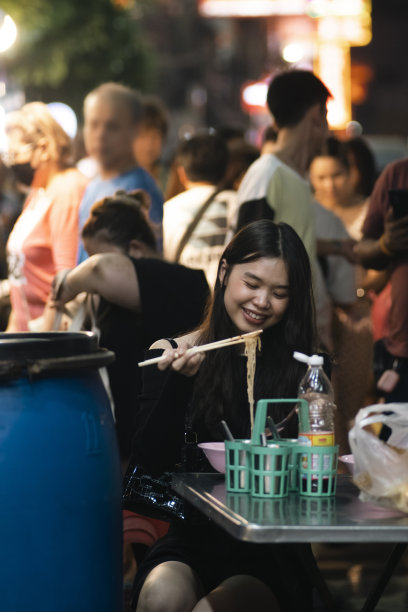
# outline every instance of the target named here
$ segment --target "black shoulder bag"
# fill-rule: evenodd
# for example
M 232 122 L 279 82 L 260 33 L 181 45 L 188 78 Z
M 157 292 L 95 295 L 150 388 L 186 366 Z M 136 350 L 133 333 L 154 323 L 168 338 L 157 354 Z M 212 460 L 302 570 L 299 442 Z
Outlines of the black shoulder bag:
M 155 478 L 139 464 L 130 464 L 124 477 L 123 508 L 149 517 L 167 521 L 177 520 L 184 521 L 190 516 L 190 505 L 172 490 L 171 484 L 174 473 L 179 472 L 212 472 L 213 470 L 207 461 L 203 452 L 197 445 L 197 436 L 191 425 L 191 411 L 189 407 L 185 425 L 184 444 L 181 455 L 181 463 L 176 465 L 173 472 L 166 472 Z

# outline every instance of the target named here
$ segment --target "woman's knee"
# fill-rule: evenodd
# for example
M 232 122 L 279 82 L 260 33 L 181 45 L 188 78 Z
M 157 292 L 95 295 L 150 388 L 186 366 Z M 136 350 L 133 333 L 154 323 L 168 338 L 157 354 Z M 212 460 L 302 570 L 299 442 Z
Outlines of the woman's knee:
M 136 612 L 190 612 L 203 593 L 198 580 L 195 574 L 191 568 L 185 564 L 177 561 L 169 561 L 159 565 L 149 573 L 144 583 L 139 596 Z
M 194 609 L 194 612 L 246 612 L 251 609 L 254 612 L 280 612 L 280 607 L 271 589 L 259 579 L 248 575 L 235 575 L 222 582 L 218 587 L 209 593 L 202 599 L 198 603 Z

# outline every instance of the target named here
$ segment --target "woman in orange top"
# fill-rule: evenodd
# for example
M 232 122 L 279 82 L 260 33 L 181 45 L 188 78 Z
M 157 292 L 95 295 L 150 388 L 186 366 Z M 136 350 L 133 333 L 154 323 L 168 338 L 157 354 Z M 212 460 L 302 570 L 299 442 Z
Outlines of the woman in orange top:
M 76 169 L 72 167 L 71 140 L 47 109 L 45 104 L 34 102 L 25 105 L 18 111 L 9 114 L 6 121 L 6 131 L 8 138 L 8 161 L 19 183 L 28 189 L 28 196 L 7 243 L 7 249 L 11 304 L 12 308 L 7 331 L 25 331 L 29 329 L 29 322 L 41 316 L 50 291 L 52 279 L 58 271 L 75 266 L 78 244 L 78 208 L 88 180 Z

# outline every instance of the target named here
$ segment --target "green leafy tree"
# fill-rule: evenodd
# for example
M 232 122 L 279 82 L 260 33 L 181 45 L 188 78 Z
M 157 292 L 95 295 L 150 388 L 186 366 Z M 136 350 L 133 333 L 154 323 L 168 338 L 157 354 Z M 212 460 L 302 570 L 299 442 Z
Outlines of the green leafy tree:
M 81 108 L 83 99 L 87 92 L 104 81 L 116 81 L 146 91 L 153 91 L 155 87 L 157 64 L 155 51 L 150 47 L 143 22 L 143 8 L 148 0 L 46 0 L 2 0 L 1 9 L 11 15 L 17 24 L 19 36 L 15 46 L 2 58 L 9 77 L 18 81 L 24 89 L 28 100 L 63 101 L 70 105 L 78 112 Z M 150 11 L 156 0 L 150 0 Z

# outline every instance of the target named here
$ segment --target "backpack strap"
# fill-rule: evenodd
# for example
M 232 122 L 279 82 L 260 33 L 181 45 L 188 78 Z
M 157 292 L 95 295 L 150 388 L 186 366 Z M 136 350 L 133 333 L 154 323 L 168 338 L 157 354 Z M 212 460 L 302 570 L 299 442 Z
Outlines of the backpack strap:
M 214 192 L 210 195 L 196 212 L 194 217 L 189 225 L 186 229 L 183 235 L 177 248 L 176 253 L 174 259 L 175 262 L 179 262 L 182 253 L 184 249 L 191 237 L 198 224 L 202 218 L 208 208 L 218 194 L 223 189 L 216 188 Z

